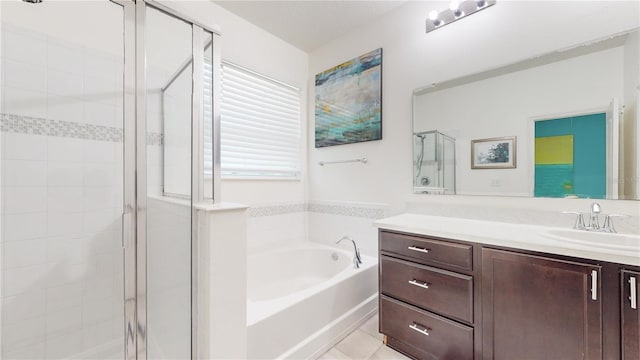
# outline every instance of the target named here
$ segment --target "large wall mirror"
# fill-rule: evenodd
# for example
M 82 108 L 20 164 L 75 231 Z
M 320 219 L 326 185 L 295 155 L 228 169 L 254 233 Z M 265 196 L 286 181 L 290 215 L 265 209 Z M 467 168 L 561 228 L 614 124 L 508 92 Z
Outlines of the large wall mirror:
M 414 193 L 613 199 L 637 199 L 640 192 L 638 177 L 640 165 L 638 158 L 640 79 L 639 33 L 635 30 L 611 36 L 483 72 L 416 89 L 413 94 L 413 149 Z

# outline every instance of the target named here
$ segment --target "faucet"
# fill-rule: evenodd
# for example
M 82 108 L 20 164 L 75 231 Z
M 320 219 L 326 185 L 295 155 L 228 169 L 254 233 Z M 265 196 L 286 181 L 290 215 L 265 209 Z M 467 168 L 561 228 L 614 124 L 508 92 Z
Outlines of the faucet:
M 567 214 L 571 214 L 576 215 L 576 220 L 573 229 L 579 230 L 594 231 L 609 233 L 617 233 L 613 225 L 612 218 L 617 217 L 628 217 L 627 215 L 615 214 L 608 214 L 606 217 L 601 227 L 599 220 L 599 215 L 601 212 L 601 206 L 597 203 L 592 203 L 590 206 L 590 213 L 588 225 L 585 225 L 581 212 L 573 211 L 562 211 L 562 213 Z
M 600 229 L 599 218 L 599 213 L 601 212 L 601 208 L 599 204 L 594 202 L 590 206 L 590 216 L 589 220 L 588 229 L 594 230 L 598 230 Z
M 354 269 L 358 269 L 362 263 L 362 262 L 359 250 L 357 247 L 356 242 L 348 236 L 344 236 L 335 242 L 338 244 L 344 240 L 349 240 L 352 242 L 354 249 L 354 255 L 353 259 Z

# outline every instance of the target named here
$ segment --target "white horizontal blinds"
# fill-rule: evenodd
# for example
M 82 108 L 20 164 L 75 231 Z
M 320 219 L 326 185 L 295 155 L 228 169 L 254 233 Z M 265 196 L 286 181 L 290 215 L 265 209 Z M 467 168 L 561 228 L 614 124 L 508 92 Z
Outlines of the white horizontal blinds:
M 222 64 L 221 136 L 221 168 L 223 176 L 256 177 L 298 177 L 300 172 L 300 111 L 301 103 L 300 90 L 229 63 Z
M 211 59 L 205 57 L 204 66 L 204 122 L 203 130 L 204 136 L 204 168 L 203 166 L 205 176 L 212 176 L 213 172 L 213 150 L 212 127 L 213 118 L 212 109 L 212 90 L 213 80 Z

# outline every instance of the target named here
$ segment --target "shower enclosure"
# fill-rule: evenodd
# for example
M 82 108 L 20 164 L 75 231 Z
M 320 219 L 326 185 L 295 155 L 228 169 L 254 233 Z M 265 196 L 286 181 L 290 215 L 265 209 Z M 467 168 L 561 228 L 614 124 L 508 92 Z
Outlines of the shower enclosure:
M 216 107 L 214 79 L 218 77 L 217 32 L 153 0 L 41 1 L 12 1 L 1 1 L 0 103 L 1 217 L 0 359 L 168 359 L 196 357 L 198 346 L 195 319 L 198 312 L 196 232 L 192 205 L 214 196 L 210 179 L 205 187 L 203 168 L 217 168 L 205 162 L 204 140 L 216 126 L 213 121 Z M 172 174 L 172 181 L 181 184 L 182 199 L 167 199 L 163 192 L 163 172 Z M 180 71 L 168 96 L 161 96 L 163 86 Z M 212 75 L 204 78 L 205 61 L 212 65 Z M 171 161 L 166 161 L 166 148 L 172 149 Z
M 431 131 L 419 132 L 413 134 L 413 166 L 414 172 L 413 185 L 414 193 L 445 194 L 455 194 L 455 139 L 436 130 Z

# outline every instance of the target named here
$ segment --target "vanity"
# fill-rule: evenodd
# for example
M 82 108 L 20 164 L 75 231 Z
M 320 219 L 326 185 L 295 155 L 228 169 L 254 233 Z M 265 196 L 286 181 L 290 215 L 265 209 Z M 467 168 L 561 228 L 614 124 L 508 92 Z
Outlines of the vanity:
M 640 236 L 600 233 L 549 227 L 413 214 L 403 214 L 375 222 L 379 232 L 379 305 L 380 317 L 379 330 L 384 336 L 387 345 L 413 358 L 421 359 L 640 359 L 640 311 L 637 303 L 640 275 Z

